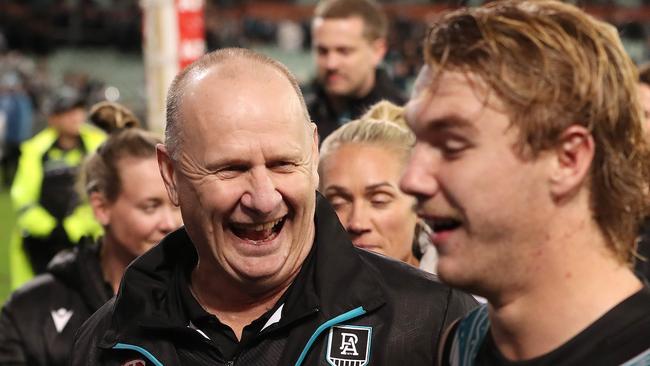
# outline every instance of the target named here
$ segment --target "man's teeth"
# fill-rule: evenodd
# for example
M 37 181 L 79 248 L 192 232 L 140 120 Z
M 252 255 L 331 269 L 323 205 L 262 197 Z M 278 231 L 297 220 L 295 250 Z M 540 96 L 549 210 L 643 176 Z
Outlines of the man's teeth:
M 283 220 L 279 219 L 274 221 L 266 223 L 256 224 L 235 224 L 234 226 L 241 230 L 254 231 L 261 232 L 273 229 L 274 225 L 275 226 Z

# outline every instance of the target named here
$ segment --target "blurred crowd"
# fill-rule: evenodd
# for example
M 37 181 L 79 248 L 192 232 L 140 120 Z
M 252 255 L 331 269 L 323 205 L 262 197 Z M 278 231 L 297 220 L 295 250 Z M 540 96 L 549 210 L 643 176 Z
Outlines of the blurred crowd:
M 2 159 L 3 186 L 7 187 L 12 179 L 17 157 L 17 150 L 20 143 L 45 127 L 47 118 L 50 113 L 55 99 L 54 92 L 59 88 L 68 87 L 78 92 L 84 98 L 84 104 L 88 106 L 99 101 L 106 99 L 104 82 L 90 77 L 87 73 L 71 70 L 62 75 L 51 75 L 48 69 L 47 59 L 26 54 L 20 50 L 4 48 L 0 50 L 0 97 L 2 128 L 0 128 L 3 138 L 1 153 Z
M 70 69 L 63 75 L 50 75 L 47 56 L 61 47 L 113 47 L 122 52 L 141 52 L 141 10 L 135 1 L 89 1 L 69 2 L 47 1 L 2 1 L 0 5 L 0 97 L 5 109 L 5 124 L 3 129 L 2 168 L 4 187 L 8 185 L 15 169 L 18 145 L 45 126 L 52 91 L 62 85 L 70 86 L 81 92 L 88 106 L 105 99 L 105 80 L 99 80 L 83 72 Z M 289 52 L 294 51 L 308 52 L 311 48 L 311 31 L 309 18 L 279 21 L 247 15 L 244 2 L 212 1 L 206 3 L 206 40 L 209 51 L 225 47 L 245 47 L 268 44 Z M 421 65 L 421 41 L 427 26 L 422 22 L 414 22 L 407 18 L 398 16 L 389 18 L 388 50 L 384 59 L 384 68 L 397 87 L 406 93 Z M 316 2 L 308 2 L 295 5 L 310 6 Z
M 91 1 L 22 1 L 12 0 L 0 2 L 0 27 L 4 33 L 9 47 L 40 55 L 45 55 L 62 46 L 75 46 L 75 47 L 112 45 L 124 51 L 130 51 L 139 52 L 141 45 L 141 20 L 138 2 L 129 0 Z

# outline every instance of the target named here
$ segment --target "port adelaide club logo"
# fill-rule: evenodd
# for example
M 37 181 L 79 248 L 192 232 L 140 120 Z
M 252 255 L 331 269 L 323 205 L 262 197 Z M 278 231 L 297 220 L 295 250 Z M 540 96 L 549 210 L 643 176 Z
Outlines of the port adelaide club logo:
M 372 327 L 358 326 L 342 325 L 330 327 L 327 346 L 326 359 L 330 366 L 364 366 L 369 364 Z

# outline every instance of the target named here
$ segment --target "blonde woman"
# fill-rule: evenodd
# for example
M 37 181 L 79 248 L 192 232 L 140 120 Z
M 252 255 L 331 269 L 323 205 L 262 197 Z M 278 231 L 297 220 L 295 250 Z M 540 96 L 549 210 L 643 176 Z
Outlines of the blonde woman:
M 359 119 L 343 125 L 326 138 L 322 143 L 319 169 L 320 179 L 320 190 L 335 208 L 340 220 L 348 232 L 355 246 L 398 259 L 432 273 L 435 271 L 436 252 L 430 241 L 430 230 L 417 216 L 414 210 L 415 199 L 407 195 L 399 189 L 399 180 L 412 149 L 415 139 L 405 122 L 402 108 L 387 101 L 381 101 L 373 106 L 368 112 Z

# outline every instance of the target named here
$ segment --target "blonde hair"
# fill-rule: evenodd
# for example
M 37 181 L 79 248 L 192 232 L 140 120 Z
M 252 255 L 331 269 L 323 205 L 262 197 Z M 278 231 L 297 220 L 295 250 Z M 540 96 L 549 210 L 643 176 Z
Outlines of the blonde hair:
M 595 142 L 595 154 L 590 173 L 590 200 L 594 218 L 619 261 L 630 263 L 633 259 L 636 232 L 640 221 L 648 212 L 649 156 L 641 128 L 642 112 L 637 95 L 637 77 L 636 68 L 624 50 L 615 28 L 588 15 L 573 5 L 551 0 L 521 1 L 508 0 L 490 3 L 480 8 L 466 8 L 449 13 L 433 24 L 424 43 L 425 60 L 434 74 L 433 89 L 437 84 L 437 76 L 446 71 L 457 71 L 478 76 L 500 100 L 519 134 L 518 149 L 522 157 L 535 157 L 540 152 L 555 147 L 562 132 L 571 125 L 578 124 L 589 129 Z
M 340 127 L 331 134 L 323 141 L 320 151 L 320 158 L 321 164 L 333 152 L 346 144 L 367 144 L 381 146 L 391 150 L 397 153 L 404 163 L 415 143 L 415 137 L 412 132 L 407 128 L 404 116 L 404 108 L 395 105 L 388 101 L 383 100 L 374 105 L 360 118 L 350 122 Z

